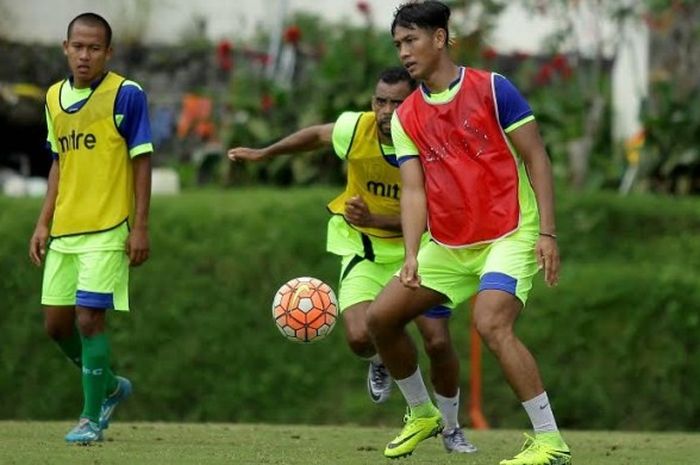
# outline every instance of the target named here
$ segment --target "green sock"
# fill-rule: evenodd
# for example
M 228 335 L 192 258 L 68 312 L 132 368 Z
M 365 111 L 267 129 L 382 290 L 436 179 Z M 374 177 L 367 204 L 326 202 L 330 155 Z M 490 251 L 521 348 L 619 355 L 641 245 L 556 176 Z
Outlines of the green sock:
M 106 394 L 106 375 L 109 369 L 109 355 L 110 349 L 107 337 L 105 333 L 100 333 L 91 337 L 82 337 L 82 358 L 83 362 L 82 373 L 82 380 L 84 399 L 84 405 L 81 417 L 90 419 L 91 421 L 98 422 L 102 403 Z
M 59 347 L 66 357 L 80 369 L 82 368 L 82 342 L 81 337 L 77 329 L 66 339 L 61 339 L 56 341 Z M 118 383 L 116 378 L 112 370 L 109 367 L 106 372 L 105 386 L 106 388 L 105 395 L 110 395 L 117 389 Z

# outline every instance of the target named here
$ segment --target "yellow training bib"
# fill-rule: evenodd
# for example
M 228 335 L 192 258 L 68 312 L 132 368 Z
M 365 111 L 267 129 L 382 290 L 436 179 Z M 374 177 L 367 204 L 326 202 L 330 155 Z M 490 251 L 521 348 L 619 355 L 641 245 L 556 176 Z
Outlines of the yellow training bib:
M 368 206 L 371 213 L 375 214 L 396 216 L 400 215 L 400 173 L 398 167 L 393 165 L 384 157 L 377 134 L 376 119 L 374 112 L 363 112 L 360 117 L 347 154 L 348 168 L 346 190 L 328 204 L 328 209 L 335 214 L 342 215 L 345 211 L 345 202 L 353 196 L 360 196 Z M 401 232 L 367 227 L 353 226 L 352 227 L 368 235 L 382 238 L 401 237 Z
M 117 94 L 125 79 L 110 71 L 94 90 L 86 102 L 78 111 L 69 114 L 61 104 L 61 88 L 71 84 L 66 80 L 52 85 L 47 92 L 47 108 L 53 125 L 59 158 L 59 183 L 51 234 L 54 237 L 104 231 L 112 228 L 127 220 L 133 207 L 133 177 L 131 161 L 126 142 L 119 132 L 115 120 L 114 111 Z

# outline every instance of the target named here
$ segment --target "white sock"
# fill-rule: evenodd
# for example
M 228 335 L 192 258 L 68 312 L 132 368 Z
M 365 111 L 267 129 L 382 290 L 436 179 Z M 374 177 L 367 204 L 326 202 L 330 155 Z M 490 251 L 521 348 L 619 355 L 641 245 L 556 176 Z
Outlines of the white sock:
M 376 364 L 382 364 L 382 361 L 380 355 L 377 353 L 376 353 L 371 357 L 367 358 L 367 360 Z
M 543 393 L 529 400 L 522 403 L 530 419 L 535 433 L 556 432 L 558 430 L 552 409 L 546 392 Z
M 459 427 L 458 417 L 459 413 L 459 397 L 460 393 L 458 389 L 456 396 L 450 397 L 445 397 L 437 393 L 434 393 L 437 406 L 441 413 L 445 429 L 445 431 L 450 431 Z
M 402 393 L 410 408 L 412 408 L 430 401 L 429 395 L 426 387 L 423 381 L 419 366 L 416 371 L 408 377 L 400 380 L 395 380 L 395 381 Z

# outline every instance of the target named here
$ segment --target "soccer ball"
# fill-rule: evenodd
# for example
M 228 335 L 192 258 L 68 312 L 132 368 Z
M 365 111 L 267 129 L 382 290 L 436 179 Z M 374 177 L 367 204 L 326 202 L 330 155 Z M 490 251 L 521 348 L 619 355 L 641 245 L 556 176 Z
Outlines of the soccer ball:
M 332 330 L 338 317 L 338 307 L 335 295 L 330 286 L 318 279 L 310 277 L 299 277 L 290 280 L 281 286 L 275 295 L 272 306 L 272 313 L 275 323 L 282 334 L 288 339 L 295 342 L 308 343 L 324 339 Z

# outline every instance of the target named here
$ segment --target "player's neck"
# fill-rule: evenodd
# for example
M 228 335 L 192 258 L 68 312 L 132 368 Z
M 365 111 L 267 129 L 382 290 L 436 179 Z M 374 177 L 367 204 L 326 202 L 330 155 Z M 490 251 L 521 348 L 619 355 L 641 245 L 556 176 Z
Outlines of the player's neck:
M 391 138 L 392 137 L 385 136 L 381 131 L 377 129 L 377 134 L 380 144 L 384 145 L 385 146 L 393 146 L 393 142 Z
M 425 86 L 429 89 L 431 93 L 439 93 L 449 88 L 450 84 L 459 78 L 460 71 L 460 67 L 448 59 L 444 59 L 439 64 L 435 71 L 430 74 L 423 82 Z

